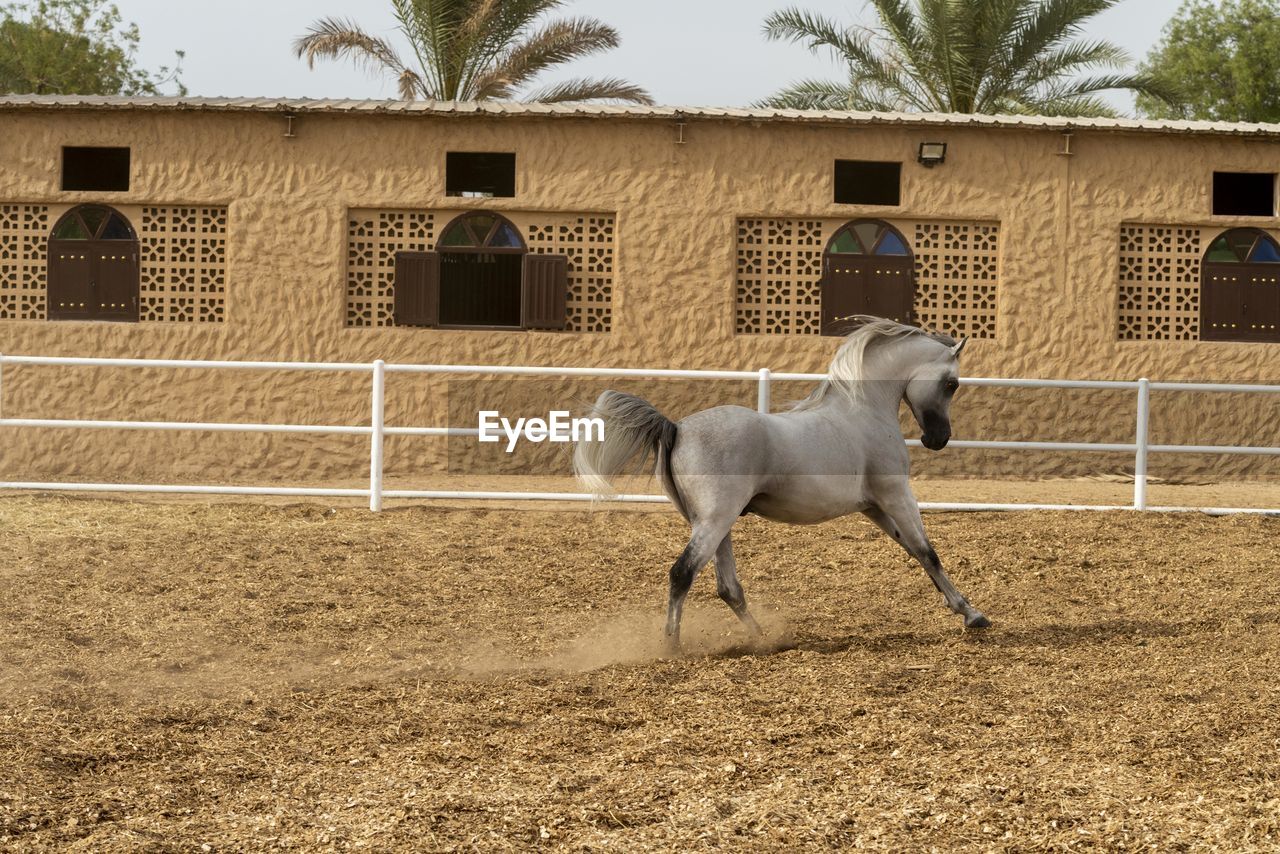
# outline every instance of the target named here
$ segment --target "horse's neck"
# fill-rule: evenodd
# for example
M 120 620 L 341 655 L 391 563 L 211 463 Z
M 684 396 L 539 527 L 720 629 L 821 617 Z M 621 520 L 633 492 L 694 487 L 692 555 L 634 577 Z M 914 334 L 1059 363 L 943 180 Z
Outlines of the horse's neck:
M 900 345 L 877 348 L 868 353 L 863 372 L 861 395 L 869 404 L 892 414 L 896 421 L 900 402 L 905 392 L 909 374 L 914 362 L 909 351 L 910 347 Z

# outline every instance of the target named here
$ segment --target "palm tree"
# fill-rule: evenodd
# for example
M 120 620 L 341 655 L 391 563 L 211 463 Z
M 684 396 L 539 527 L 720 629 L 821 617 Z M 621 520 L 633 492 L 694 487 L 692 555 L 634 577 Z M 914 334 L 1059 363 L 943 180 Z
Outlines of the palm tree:
M 405 62 L 388 41 L 365 32 L 353 21 L 327 18 L 317 21 L 293 44 L 297 55 L 313 67 L 316 60 L 349 58 L 371 72 L 391 74 L 396 79 L 401 99 L 471 100 L 510 99 L 545 69 L 619 46 L 619 35 L 614 29 L 592 18 L 540 20 L 549 12 L 563 5 L 564 0 L 391 0 L 400 33 L 411 47 L 414 65 Z M 549 102 L 608 100 L 649 104 L 653 101 L 644 89 L 618 78 L 569 80 L 526 94 L 522 100 Z
M 1115 5 L 1120 0 L 870 0 L 880 20 L 879 28 L 845 27 L 819 15 L 793 7 L 771 14 L 763 26 L 766 38 L 806 44 L 814 54 L 827 48 L 848 67 L 848 81 L 803 80 L 760 102 L 760 106 L 818 109 L 1105 116 L 1116 113 L 1098 94 L 1106 90 L 1127 89 L 1164 100 L 1173 94 L 1150 75 L 1118 72 L 1130 59 L 1122 49 L 1106 41 L 1076 41 L 1086 20 Z M 1116 73 L 1079 75 L 1095 68 L 1117 69 Z

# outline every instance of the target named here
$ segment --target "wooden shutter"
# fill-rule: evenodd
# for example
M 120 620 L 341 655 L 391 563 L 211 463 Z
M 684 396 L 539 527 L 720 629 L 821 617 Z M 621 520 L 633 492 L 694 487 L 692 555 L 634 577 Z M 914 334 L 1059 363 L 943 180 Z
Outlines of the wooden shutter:
M 1239 283 L 1238 264 L 1224 264 L 1204 263 L 1203 268 L 1201 294 L 1201 338 L 1208 340 L 1231 340 L 1239 335 L 1240 326 L 1244 320 L 1241 307 L 1243 303 L 1241 287 Z
M 88 318 L 94 315 L 93 271 L 95 259 L 89 249 L 87 241 L 50 241 L 48 250 L 49 254 L 47 298 L 47 315 L 50 320 Z
M 1243 303 L 1243 323 L 1247 325 L 1249 340 L 1270 341 L 1280 340 L 1280 264 L 1250 264 L 1240 266 Z
M 850 328 L 849 323 L 842 318 L 867 313 L 864 261 L 862 257 L 832 256 L 824 261 L 827 267 L 820 285 L 821 299 L 821 334 L 838 336 L 846 334 Z
M 437 252 L 396 252 L 393 288 L 395 324 L 401 326 L 437 326 L 439 317 L 440 256 Z
M 874 256 L 867 260 L 871 271 L 868 292 L 868 314 L 908 324 L 913 323 L 914 283 L 914 265 L 909 257 Z
M 98 241 L 89 243 L 89 248 L 96 258 L 96 268 L 94 272 L 96 287 L 93 297 L 96 301 L 96 315 L 104 319 L 136 321 L 138 317 L 139 274 L 136 243 L 121 241 Z
M 567 319 L 568 258 L 561 255 L 542 255 L 529 253 L 525 255 L 522 282 L 522 324 L 525 328 L 538 329 L 565 329 Z

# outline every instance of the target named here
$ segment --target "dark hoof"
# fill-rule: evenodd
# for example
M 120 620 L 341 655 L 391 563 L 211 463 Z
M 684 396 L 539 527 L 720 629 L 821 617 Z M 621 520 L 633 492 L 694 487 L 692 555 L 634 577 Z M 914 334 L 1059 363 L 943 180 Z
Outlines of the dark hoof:
M 988 618 L 981 614 L 975 614 L 966 617 L 965 622 L 966 628 L 976 629 L 987 628 L 992 624 Z

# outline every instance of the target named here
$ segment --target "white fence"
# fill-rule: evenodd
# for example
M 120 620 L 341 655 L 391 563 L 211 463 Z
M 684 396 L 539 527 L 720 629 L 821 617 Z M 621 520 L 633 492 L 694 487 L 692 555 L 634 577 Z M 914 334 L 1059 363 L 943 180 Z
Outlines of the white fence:
M 368 489 L 341 488 L 2 481 L 0 489 L 91 492 L 353 497 L 367 497 L 371 511 L 381 511 L 384 499 L 474 499 L 588 501 L 595 497 L 588 493 L 414 490 L 383 488 L 384 436 L 443 436 L 478 435 L 478 428 L 389 426 L 384 423 L 385 378 L 388 373 L 667 379 L 750 380 L 757 383 L 757 407 L 762 412 L 769 412 L 772 382 L 820 381 L 825 375 L 806 373 L 773 373 L 768 367 L 755 371 L 734 371 L 410 364 L 285 362 L 80 358 L 0 355 L 0 403 L 3 399 L 3 373 L 6 366 L 62 366 L 366 373 L 371 376 L 371 415 L 369 425 L 315 425 L 12 418 L 0 417 L 0 427 L 159 430 L 366 435 L 370 437 L 370 472 Z M 923 510 L 1132 510 L 1205 512 L 1210 514 L 1259 513 L 1280 515 L 1280 509 L 1213 507 L 1147 506 L 1147 466 L 1149 454 L 1221 454 L 1280 455 L 1278 447 L 1175 445 L 1149 444 L 1148 433 L 1151 391 L 1279 394 L 1280 385 L 1268 385 L 1123 381 L 961 378 L 962 385 L 995 387 L 1130 390 L 1135 393 L 1135 440 L 1127 443 L 954 440 L 947 447 L 1033 451 L 1082 452 L 1121 452 L 1133 454 L 1135 478 L 1131 505 L 955 503 L 921 503 Z M 625 494 L 610 499 L 623 502 L 666 502 L 665 495 Z M 908 440 L 907 445 L 919 446 L 918 440 Z

